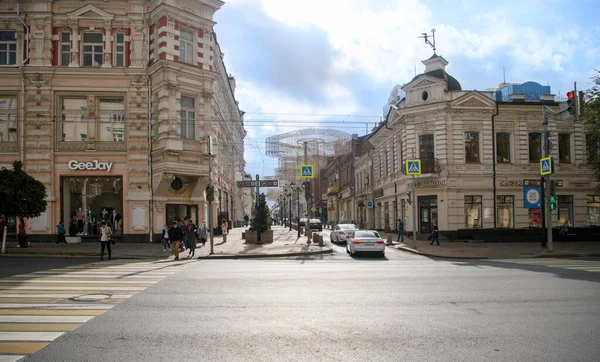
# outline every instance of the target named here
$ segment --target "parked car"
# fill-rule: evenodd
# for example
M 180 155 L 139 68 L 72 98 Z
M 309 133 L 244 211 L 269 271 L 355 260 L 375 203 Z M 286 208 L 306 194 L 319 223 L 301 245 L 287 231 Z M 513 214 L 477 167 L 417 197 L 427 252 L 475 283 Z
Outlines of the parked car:
M 299 221 L 299 226 L 305 226 L 307 221 L 309 220 L 306 218 L 301 218 Z
M 352 239 L 354 236 L 355 231 L 359 230 L 357 226 L 353 224 L 339 224 L 335 226 L 334 230 L 331 231 L 330 236 L 330 241 L 333 243 L 339 243 L 343 242 L 345 243 Z
M 320 219 L 310 219 L 309 224 L 310 229 L 313 230 L 317 230 L 322 231 L 322 224 Z
M 385 257 L 385 248 L 386 248 L 384 240 L 380 236 L 378 232 L 374 230 L 359 230 L 354 232 L 354 238 L 350 241 L 346 243 L 346 252 L 352 256 L 359 252 L 374 252 L 378 253 L 381 257 Z

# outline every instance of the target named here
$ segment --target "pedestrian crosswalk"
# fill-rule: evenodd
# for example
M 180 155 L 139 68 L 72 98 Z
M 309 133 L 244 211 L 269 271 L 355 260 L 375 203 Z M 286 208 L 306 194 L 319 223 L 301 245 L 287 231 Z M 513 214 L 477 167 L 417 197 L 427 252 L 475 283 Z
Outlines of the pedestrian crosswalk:
M 544 266 L 549 267 L 592 272 L 600 272 L 600 260 L 580 259 L 571 259 L 549 258 L 542 258 L 530 259 L 523 258 L 525 259 L 497 259 L 493 261 L 510 263 L 525 264 L 535 266 Z
M 41 349 L 64 334 L 74 330 L 95 317 L 104 313 L 120 303 L 167 277 L 180 271 L 193 261 L 183 261 L 178 263 L 159 261 L 151 262 L 119 261 L 115 260 L 67 267 L 12 276 L 4 279 L 0 279 L 0 362 L 15 362 Z

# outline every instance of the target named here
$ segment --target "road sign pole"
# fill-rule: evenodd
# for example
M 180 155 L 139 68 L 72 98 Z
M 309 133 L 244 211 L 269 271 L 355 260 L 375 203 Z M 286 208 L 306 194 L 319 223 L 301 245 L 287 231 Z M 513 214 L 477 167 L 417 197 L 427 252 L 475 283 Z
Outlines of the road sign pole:
M 214 254 L 214 240 L 213 236 L 214 232 L 213 223 L 213 209 L 212 202 L 210 199 L 208 202 L 208 215 L 210 246 L 210 255 Z M 212 186 L 212 176 L 213 160 L 213 156 L 209 154 L 209 168 L 208 183 L 211 188 Z
M 412 194 L 413 194 L 412 198 L 413 198 L 412 202 L 413 216 L 413 248 L 417 249 L 417 216 L 416 205 L 417 201 L 416 198 L 416 183 L 415 176 L 413 176 L 413 185 Z
M 549 205 L 549 200 L 550 194 L 549 190 L 551 173 L 546 174 L 546 184 L 541 186 L 544 188 L 543 196 L 544 194 L 544 210 L 546 226 L 546 246 L 550 253 L 553 249 L 552 230 L 551 215 L 551 211 Z M 542 109 L 544 132 L 543 150 L 544 158 L 551 157 L 551 150 L 549 146 L 550 139 L 548 131 L 548 125 L 549 123 L 547 111 L 545 106 L 543 106 Z M 551 160 L 549 162 L 549 167 L 552 167 Z

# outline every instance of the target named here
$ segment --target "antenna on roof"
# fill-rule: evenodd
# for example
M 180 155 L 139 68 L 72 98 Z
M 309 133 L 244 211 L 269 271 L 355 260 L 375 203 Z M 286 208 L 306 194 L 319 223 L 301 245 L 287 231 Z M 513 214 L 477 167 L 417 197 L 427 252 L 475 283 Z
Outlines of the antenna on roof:
M 503 83 L 506 83 L 505 68 L 504 66 L 503 69 Z
M 414 71 L 415 75 L 414 73 L 415 77 L 417 75 L 416 64 L 415 62 L 414 67 Z
M 436 29 L 433 29 L 431 30 L 432 34 L 422 33 L 422 36 L 417 37 L 420 38 L 424 38 L 426 44 L 429 44 L 433 49 L 435 55 L 436 53 L 436 48 L 435 35 Z M 434 42 L 429 41 L 429 37 L 432 37 L 432 41 Z

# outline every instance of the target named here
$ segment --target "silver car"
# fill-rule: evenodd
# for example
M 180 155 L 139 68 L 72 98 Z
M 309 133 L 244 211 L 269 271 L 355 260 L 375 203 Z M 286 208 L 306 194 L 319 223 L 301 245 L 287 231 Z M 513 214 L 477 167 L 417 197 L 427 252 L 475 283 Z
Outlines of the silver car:
M 338 224 L 330 234 L 330 241 L 333 243 L 339 243 L 343 242 L 345 243 L 352 239 L 354 235 L 355 231 L 359 230 L 357 226 L 353 224 Z
M 353 256 L 358 252 L 374 252 L 378 253 L 381 257 L 385 257 L 385 248 L 386 248 L 384 240 L 380 236 L 378 232 L 373 230 L 359 230 L 354 233 L 354 238 L 346 243 L 346 249 L 347 253 Z

